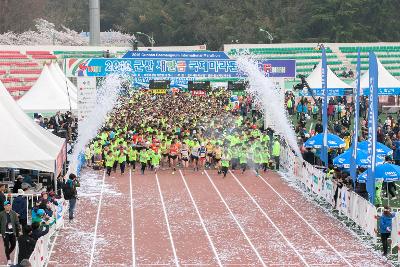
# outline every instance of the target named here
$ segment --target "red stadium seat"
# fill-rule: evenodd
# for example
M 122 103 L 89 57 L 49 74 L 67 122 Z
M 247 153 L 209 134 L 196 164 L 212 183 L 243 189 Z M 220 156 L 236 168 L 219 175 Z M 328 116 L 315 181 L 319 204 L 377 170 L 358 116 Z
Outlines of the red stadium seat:
M 22 81 L 27 82 L 33 82 L 37 81 L 38 77 L 26 77 L 22 79 L 24 80 Z
M 26 51 L 26 54 L 29 55 L 50 55 L 50 52 L 48 51 Z
M 22 79 L 18 78 L 2 78 L 4 79 L 0 79 L 3 83 L 9 83 L 18 82 L 22 82 Z
M 32 59 L 57 59 L 57 56 L 49 54 L 47 55 L 39 54 L 41 55 L 37 54 L 36 55 L 32 55 Z
M 37 69 L 12 69 L 14 70 L 10 70 L 10 74 L 40 74 L 41 72 L 41 70 L 39 69 L 35 70 Z
M 8 87 L 7 89 L 9 92 L 22 91 L 26 91 L 30 90 L 31 86 L 16 86 L 12 87 Z

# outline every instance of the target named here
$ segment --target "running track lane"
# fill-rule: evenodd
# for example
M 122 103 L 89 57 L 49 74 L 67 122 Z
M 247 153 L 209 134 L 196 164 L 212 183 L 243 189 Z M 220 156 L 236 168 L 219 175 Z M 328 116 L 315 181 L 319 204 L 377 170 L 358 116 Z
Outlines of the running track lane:
M 217 260 L 202 225 L 198 215 L 192 202 L 189 193 L 186 188 L 179 170 L 172 175 L 170 171 L 161 171 L 157 176 L 159 180 L 161 191 L 165 202 L 166 210 L 177 255 L 180 265 L 206 265 L 217 266 Z
M 315 229 L 334 246 L 337 251 L 342 255 L 354 266 L 392 266 L 387 261 L 385 257 L 382 257 L 379 253 L 368 247 L 352 232 L 344 226 L 336 219 L 326 214 L 324 210 L 311 201 L 306 200 L 303 195 L 289 186 L 286 182 L 283 181 L 279 174 L 269 171 L 265 175 L 263 172 L 259 178 L 254 177 L 242 178 L 238 177 L 242 183 L 247 183 L 247 180 L 252 180 L 258 192 L 254 193 L 258 195 L 264 192 L 272 192 L 278 197 L 278 193 Z M 281 198 L 280 202 L 288 206 Z M 292 216 L 299 218 L 298 214 Z
M 77 194 L 81 197 L 77 202 L 75 212 L 75 218 L 73 222 L 68 222 L 68 214 L 65 218 L 65 222 L 64 226 L 60 231 L 53 252 L 50 256 L 50 262 L 48 266 L 50 267 L 59 265 L 64 267 L 71 266 L 89 266 L 89 262 L 91 254 L 91 246 L 93 241 L 95 224 L 96 224 L 96 215 L 99 203 L 100 189 L 102 182 L 103 172 L 89 171 L 85 171 L 80 185 L 90 192 L 90 193 Z
M 207 173 L 221 193 L 226 202 L 231 208 L 235 215 L 243 226 L 244 230 L 252 241 L 267 266 L 304 266 L 305 264 L 304 260 L 301 255 L 296 254 L 296 251 L 291 246 L 287 240 L 285 240 L 286 236 L 281 235 L 275 225 L 275 221 L 271 219 L 267 211 L 266 213 L 267 217 L 264 215 L 240 187 L 232 179 L 229 175 L 224 179 L 222 175 L 218 175 L 216 171 L 207 171 Z
M 162 205 L 156 179 L 153 172 L 146 170 L 145 175 L 141 175 L 139 169 L 135 172 L 132 172 L 132 180 L 134 208 L 133 210 L 134 218 L 134 230 L 136 261 L 137 266 L 145 266 L 158 265 L 173 266 L 175 265 L 173 252 L 165 219 Z
M 205 174 L 201 176 L 200 172 L 194 172 L 191 170 L 186 170 L 183 174 L 186 182 L 197 205 L 200 213 L 204 221 L 205 225 L 214 244 L 219 257 L 223 266 L 262 266 L 257 256 L 222 201 Z
M 105 180 L 107 183 L 112 184 L 116 193 L 104 191 L 98 224 L 98 228 L 97 232 L 96 241 L 94 245 L 94 252 L 93 266 L 116 264 L 126 266 L 132 266 L 131 224 L 130 203 L 129 167 L 122 176 L 118 167 L 116 173 L 112 172 L 110 177 L 106 175 Z

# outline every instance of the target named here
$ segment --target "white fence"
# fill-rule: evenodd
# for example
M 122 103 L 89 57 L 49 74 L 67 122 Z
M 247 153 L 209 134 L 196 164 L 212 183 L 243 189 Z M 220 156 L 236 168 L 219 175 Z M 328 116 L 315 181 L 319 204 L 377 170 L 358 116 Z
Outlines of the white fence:
M 282 147 L 280 160 L 282 168 L 286 170 L 288 174 L 293 176 L 308 193 L 313 195 L 314 197 L 323 199 L 333 207 L 339 210 L 339 212 L 358 225 L 362 229 L 364 233 L 372 237 L 376 242 L 377 232 L 377 208 L 367 200 L 344 186 L 338 189 L 338 193 L 336 207 L 334 207 L 335 203 L 334 197 L 337 187 L 335 182 L 328 179 L 326 179 L 325 173 L 306 162 L 301 158 L 296 156 L 290 149 Z

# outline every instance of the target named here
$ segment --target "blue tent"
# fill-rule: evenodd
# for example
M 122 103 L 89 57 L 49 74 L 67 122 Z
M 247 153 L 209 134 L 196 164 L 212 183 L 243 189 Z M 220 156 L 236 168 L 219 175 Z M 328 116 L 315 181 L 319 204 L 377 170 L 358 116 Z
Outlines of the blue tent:
M 375 179 L 378 180 L 382 180 L 385 182 L 389 182 L 396 181 L 400 180 L 400 166 L 393 164 L 392 164 L 387 163 L 376 166 L 375 173 Z M 365 183 L 367 176 L 367 171 L 364 172 L 358 176 L 358 181 L 361 183 Z
M 346 168 L 350 168 L 351 159 L 352 153 L 352 149 L 348 149 L 343 153 L 339 155 L 333 159 L 333 164 L 339 167 Z M 367 168 L 368 166 L 368 154 L 365 150 L 357 149 L 357 159 L 356 163 L 358 167 Z M 376 163 L 379 164 L 383 163 L 383 161 L 381 158 L 377 157 L 376 159 Z
M 304 147 L 309 148 L 321 148 L 323 144 L 323 133 L 320 133 L 310 138 L 304 143 Z M 338 136 L 333 134 L 328 133 L 327 136 L 328 149 L 329 148 L 340 148 L 345 146 L 345 141 Z
M 393 153 L 393 150 L 385 145 L 379 142 L 377 142 L 376 145 L 376 151 L 378 156 L 385 156 L 389 155 Z M 368 147 L 368 141 L 363 141 L 358 143 L 358 148 L 363 150 L 367 151 Z

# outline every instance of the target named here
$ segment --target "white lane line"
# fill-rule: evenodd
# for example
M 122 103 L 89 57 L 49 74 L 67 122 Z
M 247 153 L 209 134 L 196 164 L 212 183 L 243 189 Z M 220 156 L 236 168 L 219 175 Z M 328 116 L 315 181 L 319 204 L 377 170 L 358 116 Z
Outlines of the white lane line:
M 160 184 L 159 182 L 158 175 L 157 173 L 155 174 L 157 183 L 158 189 L 160 196 L 161 201 L 165 219 L 168 231 L 171 244 L 174 256 L 175 263 L 177 267 L 179 267 L 179 263 L 173 239 L 169 223 L 167 213 L 166 208 L 161 190 Z
M 213 187 L 219 196 L 222 201 L 229 212 L 231 216 L 236 223 L 239 228 L 246 239 L 257 256 L 258 259 L 262 265 L 262 266 L 267 267 L 267 266 L 264 262 L 261 256 L 253 244 L 250 239 L 245 232 L 243 228 L 239 222 L 236 218 L 232 211 L 224 199 L 222 195 L 214 183 L 206 170 L 204 170 L 206 175 L 211 183 Z
M 345 262 L 348 266 L 353 266 L 342 254 L 337 251 L 331 243 L 326 239 L 301 215 L 292 205 L 288 203 L 286 199 L 282 197 L 282 195 L 275 190 L 261 175 L 259 175 L 260 179 L 273 191 L 278 195 L 280 199 L 294 211 L 296 215 L 308 225 L 328 246 Z
M 221 262 L 215 247 L 213 243 L 206 227 L 203 219 L 201 215 L 189 188 L 183 174 L 181 170 L 179 170 L 180 173 L 183 181 L 191 199 L 193 206 L 194 206 L 201 223 L 203 228 L 205 232 L 209 242 L 214 254 L 219 266 L 221 267 L 223 266 Z
M 99 202 L 96 219 L 94 235 L 92 247 L 91 251 L 91 255 L 89 265 L 89 267 L 91 267 L 93 263 L 94 257 L 95 248 L 96 244 L 97 233 L 99 221 L 101 207 L 103 195 L 104 189 L 105 179 L 106 171 L 104 170 L 102 182 L 101 191 Z
M 136 265 L 136 259 L 135 248 L 135 244 L 134 225 L 134 219 L 133 196 L 132 189 L 133 191 L 132 182 L 132 172 L 130 168 L 129 172 L 129 176 L 130 192 L 130 202 L 131 220 L 131 228 L 132 252 L 132 263 L 133 267 L 137 266 Z
M 280 230 L 277 226 L 267 214 L 264 210 L 242 184 L 233 173 L 232 173 L 230 169 L 229 172 L 240 186 L 246 193 L 259 210 L 281 236 L 286 242 L 289 246 L 297 255 L 306 266 L 310 266 L 306 261 L 302 255 L 300 253 L 288 239 Z

